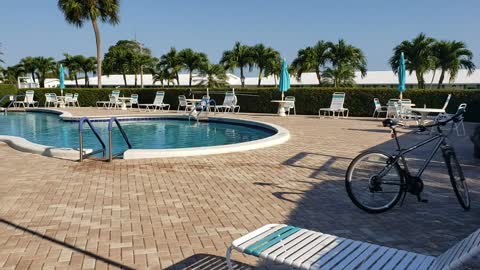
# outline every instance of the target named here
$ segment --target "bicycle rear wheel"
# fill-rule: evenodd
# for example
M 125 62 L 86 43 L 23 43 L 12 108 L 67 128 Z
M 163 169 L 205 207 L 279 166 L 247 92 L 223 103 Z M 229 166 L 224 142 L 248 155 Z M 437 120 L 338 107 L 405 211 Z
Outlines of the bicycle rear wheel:
M 454 151 L 449 150 L 444 151 L 444 156 L 446 164 L 449 174 L 451 183 L 455 194 L 461 206 L 466 210 L 470 210 L 470 199 L 467 182 L 464 176 L 463 171 L 457 159 Z
M 346 189 L 349 196 L 353 203 L 361 209 L 369 213 L 382 213 L 392 208 L 399 200 L 403 192 L 403 180 L 400 167 L 397 163 L 389 164 L 390 156 L 380 152 L 373 152 L 369 151 L 361 154 L 352 161 L 348 169 L 346 176 Z

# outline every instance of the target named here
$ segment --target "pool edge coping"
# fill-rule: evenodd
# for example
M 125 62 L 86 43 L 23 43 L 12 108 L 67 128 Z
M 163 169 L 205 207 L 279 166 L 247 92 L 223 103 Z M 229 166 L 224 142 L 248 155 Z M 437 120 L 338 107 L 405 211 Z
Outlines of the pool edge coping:
M 262 139 L 251 141 L 224 145 L 167 149 L 129 149 L 124 152 L 123 157 L 124 160 L 135 159 L 164 158 L 173 157 L 186 157 L 233 153 L 259 149 L 282 144 L 290 139 L 290 134 L 287 129 L 277 125 L 260 121 L 213 116 L 208 118 L 214 121 L 228 123 L 250 125 L 277 131 L 274 135 Z M 19 151 L 42 155 L 44 156 L 72 160 L 79 160 L 79 150 L 71 148 L 63 148 L 43 145 L 34 143 L 23 138 L 16 136 L 0 135 L 0 141 Z M 189 117 L 185 115 L 155 114 L 143 114 L 139 115 L 123 115 L 101 116 L 86 116 L 95 120 L 106 120 L 112 117 L 116 117 L 120 120 L 140 118 L 154 118 L 177 119 L 184 119 Z M 57 109 L 49 108 L 29 108 L 25 112 L 43 112 L 57 114 L 63 121 L 75 121 L 84 116 L 73 116 L 71 113 Z M 92 149 L 85 149 L 86 154 Z

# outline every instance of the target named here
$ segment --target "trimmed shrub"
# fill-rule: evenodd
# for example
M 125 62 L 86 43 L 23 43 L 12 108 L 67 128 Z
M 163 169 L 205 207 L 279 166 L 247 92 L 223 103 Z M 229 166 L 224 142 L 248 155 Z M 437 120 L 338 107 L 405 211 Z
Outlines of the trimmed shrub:
M 383 105 L 391 98 L 398 98 L 398 93 L 395 89 L 367 88 L 341 88 L 295 87 L 284 94 L 296 97 L 296 108 L 298 114 L 317 115 L 319 108 L 329 108 L 333 92 L 346 92 L 345 107 L 350 109 L 350 116 L 371 116 L 374 110 L 373 99 L 378 97 Z M 480 90 L 439 90 L 433 89 L 425 90 L 409 89 L 404 94 L 404 98 L 413 100 L 417 107 L 442 108 L 448 94 L 452 93 L 452 98 L 446 112 L 454 113 L 460 103 L 468 103 L 466 116 L 466 120 L 480 122 Z M 242 112 L 269 113 L 275 113 L 278 105 L 270 101 L 274 99 L 280 99 L 281 93 L 275 88 L 259 87 L 261 88 L 240 88 L 235 90 Z M 139 103 L 153 103 L 156 91 L 166 91 L 164 102 L 170 104 L 174 110 L 178 105 L 178 95 L 186 95 L 189 99 L 191 95 L 190 88 L 180 87 L 176 88 L 120 88 L 121 96 L 129 96 L 134 93 L 139 95 Z M 79 93 L 79 101 L 82 106 L 96 106 L 96 101 L 106 101 L 113 88 L 96 89 L 92 88 L 66 88 L 64 93 Z M 45 93 L 55 92 L 59 96 L 60 89 L 35 89 L 35 98 L 42 106 L 45 101 Z M 218 104 L 222 104 L 225 92 L 232 89 L 223 88 L 210 90 L 210 95 Z M 204 88 L 192 88 L 195 97 L 199 98 L 207 92 Z M 24 88 L 18 92 L 24 92 Z

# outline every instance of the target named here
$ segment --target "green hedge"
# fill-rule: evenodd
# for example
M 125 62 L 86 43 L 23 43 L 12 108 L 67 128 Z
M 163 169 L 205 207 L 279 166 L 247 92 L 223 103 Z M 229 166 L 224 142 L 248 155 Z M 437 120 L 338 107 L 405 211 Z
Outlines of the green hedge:
M 383 105 L 391 98 L 398 98 L 398 93 L 395 89 L 339 88 L 327 88 L 304 87 L 291 89 L 285 94 L 296 96 L 296 106 L 298 114 L 316 115 L 319 108 L 329 107 L 331 100 L 332 93 L 337 91 L 346 93 L 345 107 L 350 109 L 350 116 L 371 116 L 374 109 L 373 98 L 378 97 Z M 468 104 L 466 116 L 467 121 L 480 122 L 480 90 L 407 90 L 403 98 L 410 98 L 419 108 L 424 106 L 438 108 L 442 107 L 448 94 L 452 93 L 452 99 L 446 111 L 455 112 L 459 104 L 464 102 Z M 271 100 L 280 98 L 280 93 L 275 88 L 255 88 L 236 89 L 241 112 L 276 113 L 277 106 Z M 189 88 L 149 88 L 145 89 L 133 88 L 120 89 L 122 96 L 129 96 L 134 93 L 139 95 L 141 103 L 151 103 L 157 90 L 166 91 L 165 102 L 171 104 L 172 109 L 176 109 L 178 104 L 178 95 L 185 95 L 189 97 Z M 79 93 L 79 101 L 82 106 L 95 106 L 96 101 L 103 100 L 108 100 L 108 95 L 115 89 L 109 88 L 98 89 L 74 88 L 67 88 L 64 93 Z M 53 92 L 60 94 L 60 89 L 35 89 L 35 98 L 43 106 L 45 99 L 45 93 Z M 220 105 L 223 101 L 224 93 L 231 89 L 212 89 L 210 94 Z M 196 97 L 200 97 L 207 92 L 198 88 L 192 90 Z
M 9 84 L 0 84 L 0 99 L 5 95 L 11 94 L 15 94 L 17 93 L 17 89 L 15 85 Z M 10 101 L 8 100 L 4 100 L 4 101 L 0 103 L 0 106 L 2 106 L 8 103 Z

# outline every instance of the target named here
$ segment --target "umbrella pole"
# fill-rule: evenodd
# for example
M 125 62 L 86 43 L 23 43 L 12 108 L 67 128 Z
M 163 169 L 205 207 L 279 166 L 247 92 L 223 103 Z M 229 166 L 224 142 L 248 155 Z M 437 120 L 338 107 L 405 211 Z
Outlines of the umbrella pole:
M 284 99 L 284 92 L 282 90 L 281 97 L 282 102 Z

